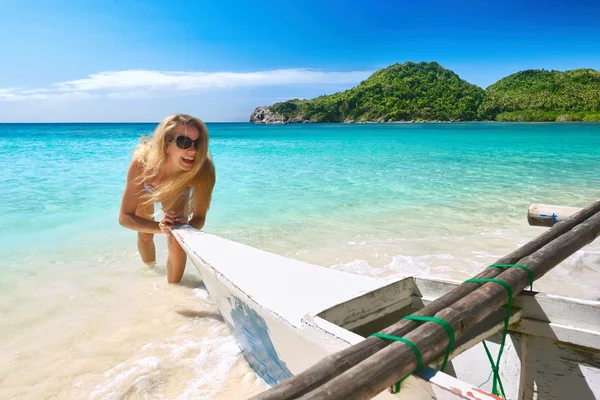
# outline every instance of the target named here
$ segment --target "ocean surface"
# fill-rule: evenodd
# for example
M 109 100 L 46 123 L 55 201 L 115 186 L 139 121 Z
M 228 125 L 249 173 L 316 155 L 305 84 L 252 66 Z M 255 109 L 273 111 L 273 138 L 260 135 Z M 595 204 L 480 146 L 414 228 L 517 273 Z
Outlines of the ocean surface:
M 205 231 L 286 256 L 358 274 L 387 277 L 421 275 L 464 280 L 548 229 L 527 225 L 527 208 L 534 203 L 583 207 L 600 198 L 600 124 L 505 124 L 499 123 L 312 125 L 267 126 L 209 123 L 210 147 L 217 170 L 217 182 Z M 149 134 L 156 124 L 0 124 L 0 399 L 245 399 L 265 389 L 265 385 L 250 369 L 211 300 L 195 268 L 189 263 L 181 285 L 167 285 L 165 273 L 165 237 L 157 235 L 158 265 L 153 269 L 143 265 L 136 250 L 136 233 L 119 226 L 117 219 L 127 166 L 140 135 Z M 577 252 L 536 283 L 536 290 L 587 299 L 600 299 L 600 243 L 596 242 Z

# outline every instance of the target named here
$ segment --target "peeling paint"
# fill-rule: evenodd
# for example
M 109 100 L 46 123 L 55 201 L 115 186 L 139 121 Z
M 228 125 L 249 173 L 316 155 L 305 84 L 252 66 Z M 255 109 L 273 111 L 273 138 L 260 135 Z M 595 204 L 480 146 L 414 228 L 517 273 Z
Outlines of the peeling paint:
M 466 394 L 467 397 L 470 397 L 476 400 L 483 400 L 477 397 L 470 391 L 469 390 Z
M 231 309 L 231 316 L 234 323 L 230 327 L 247 361 L 258 375 L 266 382 L 271 385 L 275 385 L 293 376 L 284 361 L 280 359 L 278 354 L 271 340 L 268 326 L 265 320 L 253 309 L 237 297 L 232 296 L 236 307 Z
M 452 387 L 451 390 L 456 393 L 460 395 L 462 395 L 462 390 L 458 388 L 454 387 Z
M 497 400 L 503 400 L 501 397 L 491 394 L 485 391 L 478 388 L 473 388 L 473 390 L 486 396 L 487 397 Z

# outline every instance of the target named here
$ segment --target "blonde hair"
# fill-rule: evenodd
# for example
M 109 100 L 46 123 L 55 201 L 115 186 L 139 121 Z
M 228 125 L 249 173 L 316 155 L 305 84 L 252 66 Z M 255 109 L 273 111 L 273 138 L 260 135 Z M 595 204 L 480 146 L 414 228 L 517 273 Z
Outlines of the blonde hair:
M 180 125 L 195 126 L 199 133 L 199 143 L 193 165 L 190 171 L 183 171 L 156 186 L 152 193 L 145 192 L 141 196 L 143 204 L 163 203 L 163 208 L 167 208 L 178 200 L 179 196 L 189 187 L 202 189 L 200 195 L 207 198 L 202 200 L 209 202 L 214 182 L 214 168 L 208 147 L 209 136 L 207 127 L 202 120 L 185 114 L 174 114 L 163 119 L 150 136 L 142 137 L 141 142 L 136 148 L 134 157 L 137 158 L 140 171 L 138 179 L 141 184 L 153 181 L 160 177 L 161 171 L 167 156 L 167 146 L 169 142 L 175 140 L 175 128 Z M 190 192 L 190 197 L 187 207 L 191 209 L 196 189 Z M 213 182 L 205 182 L 211 178 Z

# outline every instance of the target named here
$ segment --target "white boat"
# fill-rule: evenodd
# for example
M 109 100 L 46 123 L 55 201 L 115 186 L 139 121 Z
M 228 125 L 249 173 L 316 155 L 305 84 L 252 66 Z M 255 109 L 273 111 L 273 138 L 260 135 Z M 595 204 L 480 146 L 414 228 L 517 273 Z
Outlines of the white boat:
M 256 373 L 268 384 L 273 386 L 305 370 L 326 356 L 353 345 L 448 292 L 462 282 L 408 277 L 390 280 L 362 276 L 307 263 L 268 252 L 197 230 L 189 226 L 182 226 L 172 231 L 201 275 L 210 295 L 235 337 L 246 359 Z M 507 399 L 570 399 L 585 400 L 600 399 L 600 302 L 576 299 L 547 294 L 523 292 L 514 299 L 510 328 L 500 366 L 501 377 Z M 423 367 L 404 381 L 399 395 L 383 390 L 376 399 L 499 399 L 490 393 L 491 381 L 478 387 L 490 377 L 491 367 L 481 341 L 485 338 L 493 354 L 497 353 L 505 311 L 499 310 L 457 342 L 445 372 L 441 372 L 429 366 Z

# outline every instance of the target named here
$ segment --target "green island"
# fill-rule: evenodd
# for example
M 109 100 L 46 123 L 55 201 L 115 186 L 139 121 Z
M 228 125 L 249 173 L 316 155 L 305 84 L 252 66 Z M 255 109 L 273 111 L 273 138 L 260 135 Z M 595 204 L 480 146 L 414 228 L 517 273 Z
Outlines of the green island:
M 307 100 L 295 99 L 256 108 L 250 117 L 250 122 L 269 124 L 298 123 L 410 122 L 441 121 L 513 121 L 517 122 L 570 121 L 600 122 L 600 71 L 589 69 L 578 69 L 567 71 L 529 70 L 521 71 L 508 76 L 483 89 L 460 78 L 457 74 L 435 62 L 407 62 L 402 64 L 395 64 L 377 71 L 358 85 L 348 90 Z

